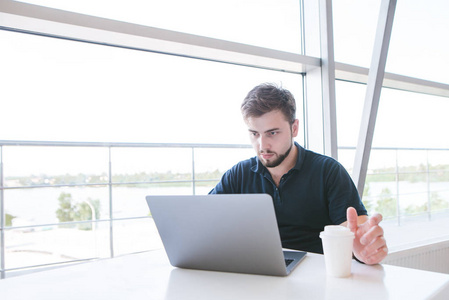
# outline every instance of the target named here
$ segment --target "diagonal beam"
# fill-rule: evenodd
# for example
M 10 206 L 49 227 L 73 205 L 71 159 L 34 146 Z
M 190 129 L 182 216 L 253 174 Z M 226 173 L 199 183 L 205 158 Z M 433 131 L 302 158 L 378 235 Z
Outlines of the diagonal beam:
M 353 175 L 353 179 L 357 187 L 360 197 L 362 197 L 366 178 L 367 170 L 374 132 L 382 85 L 385 71 L 385 67 L 396 5 L 396 0 L 382 0 L 379 16 L 372 58 L 371 64 L 368 76 L 368 80 L 364 106 L 354 164 Z

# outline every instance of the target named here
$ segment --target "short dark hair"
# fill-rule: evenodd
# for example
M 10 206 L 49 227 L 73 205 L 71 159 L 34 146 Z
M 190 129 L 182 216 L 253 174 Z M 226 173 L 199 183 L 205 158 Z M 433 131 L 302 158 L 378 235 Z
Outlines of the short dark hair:
M 277 110 L 281 111 L 284 115 L 287 121 L 291 124 L 293 124 L 296 118 L 296 105 L 294 97 L 288 90 L 271 83 L 263 83 L 253 88 L 247 95 L 243 101 L 241 108 L 242 115 L 245 120 L 251 117 L 259 117 L 266 113 Z

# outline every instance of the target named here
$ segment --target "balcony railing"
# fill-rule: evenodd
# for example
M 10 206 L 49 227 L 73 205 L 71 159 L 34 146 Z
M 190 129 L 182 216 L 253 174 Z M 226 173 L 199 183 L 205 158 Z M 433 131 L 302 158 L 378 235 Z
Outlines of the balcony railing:
M 363 198 L 363 202 L 370 212 L 382 212 L 385 220 L 395 220 L 398 226 L 408 219 L 415 218 L 426 218 L 430 221 L 434 217 L 441 215 L 448 215 L 449 211 L 449 149 L 443 148 L 398 148 L 378 147 L 372 149 Z M 355 148 L 347 147 L 340 147 L 339 152 L 354 152 Z M 346 165 L 349 171 L 351 166 Z M 353 153 L 348 156 L 353 157 Z
M 126 223 L 140 223 L 133 227 L 146 226 L 150 228 L 152 224 L 141 224 L 150 219 L 143 195 L 152 192 L 153 187 L 157 187 L 157 193 L 176 193 L 197 194 L 199 188 L 206 192 L 215 185 L 221 175 L 216 170 L 223 161 L 223 155 L 217 155 L 208 161 L 196 157 L 213 155 L 215 151 L 241 152 L 242 160 L 252 149 L 249 145 L 137 143 L 56 142 L 12 141 L 0 141 L 0 207 L 1 211 L 0 244 L 1 277 L 5 278 L 6 274 L 23 271 L 32 268 L 46 268 L 56 264 L 69 263 L 101 257 L 113 257 L 118 254 L 148 250 L 148 243 L 141 248 L 117 246 L 124 242 L 117 240 L 117 228 Z M 78 256 L 72 255 L 66 259 L 56 259 L 56 262 L 34 263 L 16 263 L 8 264 L 8 260 L 25 253 L 34 254 L 53 253 L 52 249 L 38 246 L 38 238 L 30 239 L 31 235 L 44 235 L 62 228 L 74 230 L 84 227 L 91 230 L 80 233 L 93 233 L 95 228 L 94 247 L 98 247 L 98 241 L 103 239 L 100 254 L 90 253 Z M 102 191 L 101 204 L 108 207 L 99 218 L 94 217 L 98 212 L 90 199 L 81 199 L 79 205 L 86 204 L 88 217 L 79 220 L 46 221 L 52 218 L 41 221 L 30 220 L 35 216 L 30 216 L 20 219 L 20 210 L 14 210 L 13 202 L 19 201 L 25 202 L 25 210 L 35 210 L 34 205 L 47 206 L 39 198 L 48 199 L 44 194 L 51 190 L 61 191 L 59 198 L 70 195 L 68 203 L 72 201 L 72 194 L 89 188 L 88 194 L 97 194 Z M 51 170 L 50 164 L 57 164 L 72 159 L 67 156 L 66 149 L 82 149 L 83 154 L 87 154 L 81 161 L 92 161 L 104 158 L 102 167 L 90 174 L 48 174 Z M 130 209 L 126 212 L 126 205 L 120 204 L 120 188 L 142 190 L 142 196 L 137 199 L 139 208 L 137 212 Z M 153 162 L 157 165 L 169 164 L 174 161 L 182 170 L 175 174 L 170 170 L 158 170 L 151 166 L 147 170 L 136 163 L 136 159 L 145 160 L 145 155 L 153 156 Z M 51 155 L 46 157 L 42 162 L 30 167 L 23 163 L 32 152 L 40 152 L 31 160 L 39 160 L 46 155 L 46 149 L 58 149 Z M 38 196 L 32 201 L 23 201 L 17 194 L 32 192 Z M 134 164 L 133 168 L 140 171 L 140 178 L 125 172 Z M 157 152 L 137 153 L 141 156 L 137 159 L 135 149 L 157 149 Z M 73 168 L 77 170 L 89 169 L 88 164 L 80 167 L 67 162 L 68 169 Z M 100 155 L 94 150 L 94 159 L 87 157 L 91 149 L 104 149 Z M 214 167 L 213 178 L 202 176 L 209 168 Z M 175 149 L 177 158 L 170 157 L 170 149 Z M 36 247 L 20 247 L 24 241 Z M 124 158 L 122 152 L 128 152 L 131 162 Z M 143 173 L 147 172 L 160 175 L 153 177 Z M 57 237 L 52 237 L 51 243 L 58 243 Z M 58 207 L 50 206 L 52 215 Z M 117 152 L 120 158 L 112 159 Z M 236 161 L 229 160 L 229 167 Z M 63 159 L 54 157 L 59 153 Z M 201 164 L 204 170 L 198 169 Z M 9 212 L 11 206 L 13 211 Z
M 164 193 L 205 194 L 214 186 L 222 174 L 236 162 L 254 155 L 250 145 L 147 143 L 46 142 L 17 141 L 0 141 L 0 255 L 1 278 L 35 269 L 105 257 L 109 257 L 161 247 L 144 199 L 145 194 Z M 449 211 L 449 174 L 448 149 L 396 148 L 373 148 L 364 197 L 364 201 L 369 211 L 380 210 L 388 220 L 396 220 L 399 226 L 405 219 L 424 216 L 428 219 Z M 354 148 L 342 147 L 339 154 L 342 162 L 350 171 Z M 344 156 L 349 157 L 349 163 L 344 163 Z

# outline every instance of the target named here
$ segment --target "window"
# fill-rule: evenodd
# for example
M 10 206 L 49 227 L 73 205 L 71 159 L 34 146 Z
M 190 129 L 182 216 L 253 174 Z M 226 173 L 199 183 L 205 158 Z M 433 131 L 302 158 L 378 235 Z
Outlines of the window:
M 206 194 L 222 174 L 237 161 L 255 155 L 249 145 L 247 131 L 240 113 L 240 103 L 252 87 L 263 82 L 273 82 L 288 88 L 297 97 L 298 117 L 302 116 L 302 74 L 211 61 L 164 54 L 1 30 L 0 38 L 3 42 L 0 51 L 0 59 L 3 71 L 0 78 L 4 85 L 0 114 L 0 140 L 33 141 L 19 146 L 0 142 L 3 184 L 1 198 L 6 228 L 2 238 L 2 275 L 13 276 L 32 269 L 147 250 L 162 247 L 145 202 L 145 196 L 150 194 L 185 193 Z
M 368 67 L 370 66 L 372 52 L 376 30 L 380 1 L 376 0 L 355 1 L 351 0 L 332 1 L 333 8 L 334 36 L 335 61 L 359 66 Z
M 110 1 L 106 0 L 84 1 L 51 1 L 30 0 L 22 2 L 31 3 L 94 16 L 171 30 L 258 46 L 290 52 L 299 53 L 301 49 L 300 1 L 290 0 L 284 0 L 242 1 L 238 0 L 218 1 L 197 0 L 185 1 L 181 0 L 159 1 L 135 0 L 129 1 Z
M 4 86 L 2 108 L 0 114 L 0 139 L 10 140 L 78 141 L 150 142 L 155 143 L 248 143 L 246 129 L 240 114 L 240 103 L 252 87 L 263 82 L 274 82 L 290 89 L 297 99 L 299 108 L 301 108 L 302 84 L 302 75 L 232 65 L 98 45 L 4 31 L 0 31 L 0 38 L 5 41 L 0 50 L 0 57 L 4 71 L 0 76 Z
M 449 7 L 449 3 L 443 0 L 436 0 L 428 3 L 416 1 L 398 1 L 392 35 L 388 60 L 386 68 L 388 72 L 415 77 L 438 82 L 449 83 L 447 75 L 447 70 L 449 67 L 449 58 L 447 54 L 449 51 L 449 43 L 447 38 L 441 38 L 446 36 L 446 29 L 449 25 L 449 21 L 445 12 Z M 424 59 L 415 59 L 419 57 Z
M 379 106 L 364 191 L 363 201 L 369 213 L 381 212 L 384 219 L 383 223 L 390 249 L 399 249 L 409 244 L 444 236 L 448 234 L 447 214 L 449 210 L 449 191 L 447 182 L 449 166 L 448 156 L 449 146 L 447 139 L 442 138 L 443 128 L 449 128 L 449 124 L 444 114 L 449 108 L 449 101 L 441 97 L 383 88 Z M 338 136 L 340 144 L 339 161 L 352 173 L 359 127 L 354 125 L 360 123 L 366 89 L 366 85 L 338 81 L 337 88 Z M 419 226 L 429 230 L 415 230 Z M 405 235 L 405 231 L 414 233 Z M 399 224 L 402 231 L 397 229 Z

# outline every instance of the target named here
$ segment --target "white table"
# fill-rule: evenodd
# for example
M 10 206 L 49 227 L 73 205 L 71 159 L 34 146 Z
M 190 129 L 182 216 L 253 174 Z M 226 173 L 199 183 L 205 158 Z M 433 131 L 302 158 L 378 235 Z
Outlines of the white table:
M 0 280 L 0 299 L 10 300 L 15 299 L 56 299 L 60 300 L 81 299 L 143 299 L 147 300 L 162 299 L 233 299 L 273 299 L 277 300 L 288 299 L 431 299 L 449 299 L 449 275 L 386 265 L 368 266 L 353 261 L 353 274 L 347 278 L 333 278 L 326 276 L 323 255 L 309 253 L 297 268 L 287 277 L 278 277 L 203 271 L 173 268 L 169 263 L 164 251 L 159 250 L 87 263 Z

